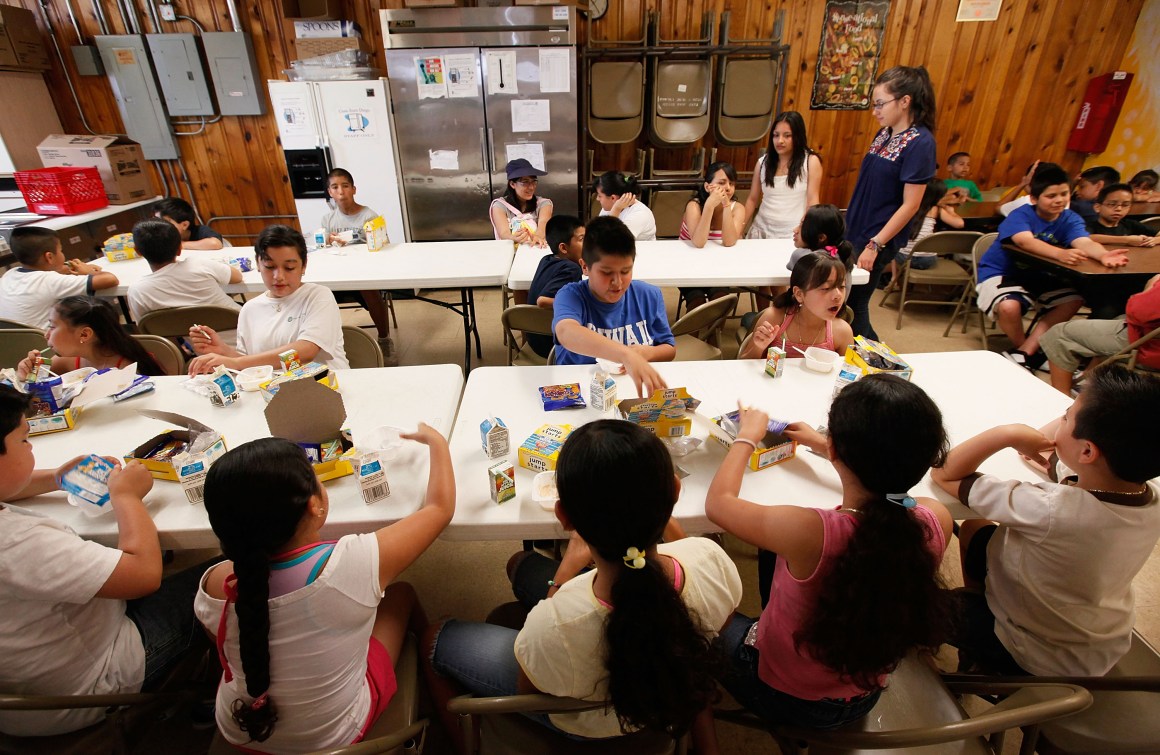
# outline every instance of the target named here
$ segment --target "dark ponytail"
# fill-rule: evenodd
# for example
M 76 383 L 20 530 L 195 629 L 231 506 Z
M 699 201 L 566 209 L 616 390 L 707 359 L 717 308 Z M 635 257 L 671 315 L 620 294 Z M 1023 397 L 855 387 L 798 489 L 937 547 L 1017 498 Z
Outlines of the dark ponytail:
M 299 446 L 283 439 L 265 438 L 246 443 L 227 453 L 210 468 L 205 484 L 205 505 L 213 531 L 218 538 L 224 555 L 233 562 L 237 589 L 236 612 L 242 668 L 250 701 L 238 699 L 232 703 L 232 719 L 255 741 L 265 741 L 272 734 L 278 718 L 275 701 L 267 695 L 271 684 L 269 642 L 269 562 L 294 535 L 307 510 L 310 498 L 320 492 L 320 486 L 306 455 Z
M 794 639 L 818 660 L 864 690 L 876 689 L 878 676 L 892 671 L 912 648 L 935 648 L 942 642 L 951 617 L 939 571 L 939 561 L 928 546 L 929 537 L 943 537 L 941 531 L 929 532 L 912 510 L 885 497 L 908 492 L 933 467 L 943 464 L 948 444 L 939 409 L 922 389 L 895 376 L 875 374 L 863 378 L 839 392 L 831 407 L 828 424 L 837 462 L 846 466 L 870 493 L 869 499 L 858 504 L 858 524 L 844 551 L 821 578 L 816 604 Z
M 616 171 L 607 171 L 594 180 L 594 188 L 599 188 L 603 194 L 610 197 L 628 194 L 639 196 L 641 191 L 637 180 L 633 175 Z
M 613 607 L 605 628 L 610 701 L 623 728 L 632 726 L 664 731 L 678 737 L 689 730 L 696 715 L 715 700 L 714 661 L 707 633 L 715 628 L 705 627 L 691 614 L 656 558 L 648 557 L 642 569 L 620 566 L 611 593 Z M 678 494 L 671 458 L 658 438 L 637 425 L 617 420 L 600 420 L 580 426 L 564 444 L 556 471 L 561 509 L 590 547 L 606 561 L 622 565 L 630 547 L 645 551 L 658 544 Z
M 897 66 L 889 69 L 878 77 L 875 85 L 884 85 L 892 95 L 899 98 L 908 95 L 911 99 L 910 113 L 914 124 L 922 126 L 934 133 L 936 124 L 936 106 L 934 89 L 928 71 L 922 66 L 915 67 Z
M 801 222 L 800 234 L 807 248 L 816 251 L 824 251 L 824 246 L 835 246 L 838 252 L 838 256 L 848 273 L 852 270 L 854 261 L 854 250 L 852 244 L 845 239 L 846 225 L 841 212 L 838 207 L 832 204 L 817 204 L 808 208 Z
M 149 376 L 165 375 L 164 371 L 144 347 L 127 332 L 121 324 L 119 313 L 110 301 L 87 295 L 74 295 L 59 300 L 55 306 L 57 315 L 73 327 L 87 326 L 92 330 L 97 341 L 96 348 L 108 354 L 113 354 L 130 363 L 136 362 L 138 374 Z

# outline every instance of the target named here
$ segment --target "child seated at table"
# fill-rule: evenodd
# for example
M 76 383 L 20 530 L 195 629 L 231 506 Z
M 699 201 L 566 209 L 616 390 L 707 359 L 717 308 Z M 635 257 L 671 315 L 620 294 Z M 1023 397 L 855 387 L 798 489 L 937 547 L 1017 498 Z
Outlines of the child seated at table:
M 1160 173 L 1151 169 L 1144 169 L 1135 174 L 1128 182 L 1132 189 L 1134 202 L 1155 202 L 1160 201 L 1160 196 L 1155 189 L 1160 181 Z
M 634 424 L 618 420 L 597 420 L 578 427 L 564 444 L 558 459 L 556 519 L 573 534 L 562 563 L 536 554 L 515 557 L 509 565 L 515 592 L 530 609 L 521 629 L 452 620 L 431 627 L 425 642 L 429 685 L 451 734 L 459 738 L 460 727 L 445 709 L 447 700 L 464 691 L 483 696 L 539 692 L 609 704 L 587 712 L 529 716 L 536 722 L 579 739 L 612 738 L 644 727 L 680 736 L 691 728 L 697 752 L 716 752 L 708 706 L 715 700 L 714 661 L 709 645 L 740 602 L 742 587 L 736 567 L 719 545 L 707 538 L 693 537 L 660 543 L 681 489 L 668 451 L 655 435 Z M 596 569 L 584 571 L 593 560 Z
M 1047 257 L 1064 265 L 1076 265 L 1089 257 L 1108 267 L 1127 265 L 1127 257 L 1119 252 L 1110 252 L 1090 239 L 1080 217 L 1066 208 L 1070 187 L 1065 172 L 1057 166 L 1046 164 L 1036 170 L 1030 185 L 1031 204 L 1018 208 L 1000 224 L 997 238 L 978 263 L 978 304 L 983 311 L 998 321 L 1000 327 L 1013 343 L 1014 349 L 1004 353 L 1010 360 L 1029 369 L 1037 369 L 1047 360 L 1039 351 L 1039 339 L 1052 325 L 1069 320 L 1082 307 L 1083 299 L 1076 290 L 1061 284 L 1047 273 L 1017 270 L 1003 244 L 1009 243 L 1029 252 Z M 1032 305 L 1033 298 L 1045 312 L 1028 335 L 1024 336 L 1023 315 Z
M 897 280 L 901 268 L 909 259 L 910 267 L 915 270 L 928 270 L 936 264 L 939 255 L 932 252 L 911 253 L 916 243 L 939 230 L 949 229 L 962 229 L 965 223 L 955 210 L 962 202 L 962 195 L 953 189 L 948 189 L 949 183 L 936 178 L 927 183 L 919 208 L 907 229 L 909 239 L 904 247 L 898 251 L 890 266 L 892 280 Z
M 168 197 L 155 204 L 153 208 L 154 216 L 172 223 L 178 230 L 181 236 L 183 249 L 212 251 L 222 249 L 226 246 L 222 235 L 208 226 L 198 224 L 195 212 L 191 204 L 185 200 L 177 197 Z
M 1041 341 L 1043 351 L 1049 362 L 1051 382 L 1053 387 L 1071 396 L 1075 380 L 1074 376 L 1083 361 L 1090 361 L 1089 368 L 1097 365 L 1102 358 L 1115 354 L 1160 326 L 1160 274 L 1149 279 L 1142 292 L 1129 297 L 1126 307 L 1126 318 L 1106 319 L 1078 319 L 1055 325 L 1044 334 Z M 1137 363 L 1160 371 L 1160 339 L 1154 339 L 1139 347 Z
M 120 368 L 137 363 L 137 374 L 155 376 L 166 374 L 156 359 L 122 327 L 116 307 L 108 300 L 87 296 L 69 296 L 57 302 L 50 313 L 46 337 L 54 355 L 47 364 L 53 373 L 60 374 L 85 367 L 99 369 Z M 22 380 L 31 372 L 40 352 L 33 351 L 17 365 L 17 377 Z
M 566 285 L 555 295 L 553 327 L 557 364 L 594 364 L 597 357 L 621 363 L 634 381 L 641 396 L 649 396 L 655 389 L 666 387 L 664 382 L 649 362 L 670 361 L 676 356 L 675 341 L 668 322 L 663 296 L 659 288 L 643 281 L 633 281 L 632 274 L 636 254 L 633 233 L 618 219 L 606 216 L 593 219 L 586 228 L 580 266 L 588 279 Z
M 428 446 L 430 462 L 425 503 L 415 512 L 374 532 L 325 540 L 321 533 L 332 503 L 302 448 L 284 439 L 265 438 L 245 443 L 221 457 L 210 469 L 205 486 L 205 509 L 227 560 L 204 572 L 193 606 L 199 620 L 216 641 L 224 676 L 217 692 L 216 722 L 225 739 L 248 752 L 309 752 L 339 748 L 361 740 L 387 706 L 397 688 L 394 671 L 407 631 L 422 633 L 428 623 L 412 586 L 395 578 L 421 556 L 451 520 L 455 506 L 455 483 L 447 441 L 434 429 L 421 423 L 416 431 L 401 437 Z M 344 508 L 364 505 L 350 497 L 333 505 Z
M 812 346 L 844 354 L 848 346 L 853 343 L 853 333 L 849 324 L 840 318 L 845 302 L 847 270 L 834 247 L 834 252 L 813 252 L 799 259 L 791 274 L 789 289 L 779 294 L 757 319 L 748 345 L 738 354 L 738 358 L 764 358 L 769 346 L 781 346 L 790 358 L 803 357 L 806 349 Z
M 58 300 L 67 296 L 87 294 L 117 286 L 119 282 L 115 275 L 101 270 L 98 266 L 74 259 L 66 260 L 59 239 L 53 230 L 31 226 L 14 228 L 11 237 L 11 249 L 19 265 L 11 269 L 0 278 L 0 318 L 25 325 L 31 328 L 44 329 L 48 323 L 51 310 Z
M 110 505 L 115 513 L 118 546 L 114 548 L 79 538 L 69 527 L 30 508 L 0 505 L 0 687 L 5 693 L 58 696 L 134 693 L 155 688 L 197 636 L 192 600 L 201 568 L 162 579 L 162 555 L 153 519 L 142 501 L 153 485 L 152 475 L 139 461 L 115 468 L 108 480 Z M 30 397 L 0 384 L 0 502 L 16 501 L 59 490 L 59 476 L 80 460 L 76 458 L 57 469 L 36 469 L 25 416 Z M 105 719 L 105 709 L 99 708 L 41 711 L 0 710 L 0 731 L 12 736 L 41 736 L 71 732 Z
M 1160 434 L 1155 433 L 1155 418 L 1160 415 L 1160 381 L 1110 364 L 1093 372 L 1079 396 L 1054 427 L 1037 430 L 1020 424 L 995 427 L 953 448 L 942 467 L 931 472 L 933 481 L 984 518 L 963 521 L 959 534 L 965 589 L 956 592 L 963 620 L 949 641 L 960 649 L 960 670 L 978 669 L 992 673 L 1076 676 L 1105 674 L 1129 649 L 1134 617 L 1132 580 L 1148 560 L 1160 534 L 1160 490 L 1148 480 L 1160 474 Z M 1007 480 L 976 472 L 988 458 L 1010 447 L 1046 470 L 1049 481 L 1035 483 Z M 1050 461 L 1044 466 L 1043 455 L 1053 451 Z
M 222 289 L 224 285 L 242 283 L 242 273 L 225 262 L 209 259 L 204 255 L 181 256 L 182 249 L 180 234 L 173 225 L 163 220 L 152 219 L 139 222 L 132 228 L 135 251 L 149 263 L 150 274 L 131 284 L 127 296 L 131 316 L 135 321 L 152 311 L 174 307 L 199 306 L 214 306 L 239 311 L 241 306 Z
M 791 254 L 786 267 L 792 272 L 798 261 L 812 252 L 824 252 L 831 255 L 836 250 L 838 259 L 842 261 L 848 273 L 852 270 L 854 262 L 852 245 L 845 238 L 846 226 L 841 211 L 834 204 L 817 204 L 808 208 L 794 231 L 793 239 L 796 248 Z
M 949 157 L 947 164 L 949 177 L 945 182 L 946 189 L 962 188 L 966 190 L 967 198 L 971 201 L 982 201 L 982 195 L 977 185 L 970 179 L 971 169 L 971 158 L 968 152 L 956 152 Z
M 334 168 L 328 175 L 328 195 L 334 203 L 334 208 L 322 217 L 321 224 L 325 231 L 328 245 L 342 246 L 348 243 L 360 244 L 365 243 L 364 224 L 378 217 L 380 213 L 358 203 L 355 198 L 357 190 L 351 172 L 341 168 Z M 358 293 L 376 329 L 380 348 L 391 365 L 398 364 L 390 332 L 390 322 L 387 308 L 381 290 L 363 290 Z M 352 295 L 340 291 L 339 298 Z
M 617 171 L 607 171 L 596 179 L 593 185 L 595 197 L 602 208 L 599 215 L 603 216 L 608 215 L 621 219 L 632 231 L 636 240 L 645 241 L 656 240 L 656 226 L 655 217 L 650 208 L 640 200 L 641 190 L 635 176 Z
M 706 168 L 704 181 L 686 205 L 678 235 L 679 239 L 689 241 L 694 247 L 702 248 L 710 241 L 715 241 L 726 247 L 734 246 L 741 237 L 745 222 L 745 204 L 734 201 L 737 174 L 735 168 L 728 162 L 713 162 Z M 725 293 L 725 289 L 713 290 L 702 287 L 680 287 L 680 293 L 687 301 L 687 308 L 691 310 L 707 302 L 710 297 L 716 298 Z
M 1094 203 L 1102 190 L 1106 187 L 1120 182 L 1120 173 L 1114 168 L 1110 166 L 1094 166 L 1083 171 L 1079 174 L 1070 206 L 1071 210 L 1079 214 L 1085 223 L 1097 220 L 1097 213 L 1094 207 Z
M 1124 244 L 1139 247 L 1150 247 L 1160 243 L 1160 235 L 1138 221 L 1126 217 L 1131 207 L 1133 199 L 1132 186 L 1122 183 L 1107 185 L 1101 190 L 1094 206 L 1097 216 L 1095 220 L 1088 220 L 1086 227 L 1093 241 L 1103 244 Z
M 303 364 L 312 361 L 323 362 L 333 369 L 344 369 L 349 366 L 344 352 L 341 316 L 333 293 L 325 287 L 303 281 L 308 259 L 305 241 L 301 233 L 287 226 L 275 225 L 264 228 L 255 243 L 255 258 L 267 291 L 244 304 L 239 317 L 236 349 L 224 343 L 220 335 L 209 326 L 195 325 L 190 328 L 189 341 L 198 355 L 189 364 L 189 375 L 210 372 L 220 365 L 237 370 L 259 365 L 281 366 L 279 355 L 288 350 L 294 350 Z
M 535 168 L 526 158 L 515 158 L 505 165 L 508 185 L 503 195 L 493 200 L 488 210 L 496 240 L 511 240 L 516 244 L 525 244 L 542 247 L 546 245 L 546 224 L 552 215 L 554 207 L 552 200 L 536 194 L 539 179 L 548 172 Z
M 542 308 L 552 309 L 556 293 L 567 284 L 578 282 L 582 279 L 582 271 L 579 262 L 582 252 L 586 226 L 577 218 L 568 214 L 551 217 L 547 224 L 546 239 L 551 252 L 540 260 L 528 291 L 528 301 Z M 553 337 L 527 333 L 527 342 L 538 355 L 546 358 L 553 344 Z
M 738 497 L 750 456 L 768 432 L 769 417 L 758 409 L 742 408 L 739 433 L 710 486 L 705 505 L 709 520 L 730 534 L 777 554 L 770 600 L 758 620 L 736 614 L 717 640 L 728 661 L 720 681 L 738 702 L 770 724 L 828 729 L 859 719 L 874 707 L 890 673 L 912 649 L 934 650 L 942 641 L 950 617 L 938 567 L 952 532 L 953 520 L 944 506 L 931 498 L 913 499 L 908 491 L 946 454 L 947 438 L 938 407 L 920 387 L 894 376 L 873 373 L 842 389 L 830 406 L 827 437 L 800 422 L 791 424 L 785 434 L 831 460 L 841 482 L 841 506 L 818 507 L 819 501 L 748 501 Z

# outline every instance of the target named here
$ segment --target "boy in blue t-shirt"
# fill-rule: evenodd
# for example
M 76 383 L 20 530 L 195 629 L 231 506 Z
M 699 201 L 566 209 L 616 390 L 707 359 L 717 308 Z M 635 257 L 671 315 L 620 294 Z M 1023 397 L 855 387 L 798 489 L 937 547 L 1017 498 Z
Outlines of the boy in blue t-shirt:
M 635 382 L 639 395 L 648 397 L 655 389 L 667 386 L 649 362 L 673 360 L 676 354 L 675 343 L 668 321 L 663 297 L 659 288 L 644 282 L 631 280 L 635 257 L 635 240 L 631 231 L 617 218 L 605 216 L 593 219 L 587 226 L 580 265 L 588 280 L 570 284 L 562 288 L 555 297 L 553 327 L 556 340 L 556 363 L 561 364 L 593 364 L 597 357 L 621 363 Z
M 1108 267 L 1127 265 L 1127 257 L 1121 252 L 1110 252 L 1090 239 L 1081 217 L 1066 208 L 1070 189 L 1066 173 L 1058 165 L 1046 163 L 1039 166 L 1030 182 L 1031 204 L 1017 208 L 1000 224 L 997 238 L 978 263 L 978 306 L 997 320 L 1001 329 L 1013 342 L 1015 349 L 1004 354 L 1010 361 L 1035 370 L 1047 360 L 1039 350 L 1039 339 L 1051 326 L 1069 320 L 1084 303 L 1078 291 L 1062 285 L 1048 274 L 1016 269 L 1002 243 L 1011 243 L 1023 250 L 1054 259 L 1065 265 L 1077 265 L 1088 257 Z M 1028 335 L 1024 337 L 1022 316 L 1032 304 L 1033 297 L 1046 312 Z
M 552 253 L 540 260 L 528 291 L 528 302 L 542 308 L 552 309 L 556 293 L 564 286 L 582 280 L 582 272 L 579 262 L 581 257 L 585 235 L 585 227 L 578 217 L 560 214 L 549 219 L 546 229 L 546 241 Z M 540 356 L 547 356 L 553 344 L 553 337 L 528 333 L 526 337 L 528 345 Z

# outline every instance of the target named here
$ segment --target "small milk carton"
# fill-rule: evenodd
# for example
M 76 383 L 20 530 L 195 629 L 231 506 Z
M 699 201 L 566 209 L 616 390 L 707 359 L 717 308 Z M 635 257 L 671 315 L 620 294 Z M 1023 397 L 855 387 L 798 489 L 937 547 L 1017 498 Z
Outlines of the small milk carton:
M 360 486 L 360 491 L 366 505 L 390 497 L 390 488 L 382 461 L 377 453 L 368 453 L 355 461 L 355 474 Z
M 509 432 L 501 418 L 490 417 L 480 423 L 480 430 L 482 447 L 489 459 L 494 459 L 505 457 L 510 453 Z
M 606 412 L 615 408 L 617 404 L 617 384 L 610 373 L 597 369 L 593 375 L 590 387 L 590 405 L 595 409 Z
M 489 467 L 488 471 L 490 486 L 490 496 L 494 503 L 501 504 L 515 497 L 516 491 L 514 466 L 508 461 L 504 460 Z
M 175 459 L 175 464 L 178 480 L 189 502 L 195 504 L 204 502 L 204 487 L 211 461 L 203 455 L 199 455 L 180 460 Z
M 211 404 L 218 407 L 224 407 L 234 404 L 238 399 L 240 394 L 235 380 L 225 367 L 219 365 L 212 374 L 209 385 L 211 391 L 210 398 Z
M 783 348 L 776 346 L 770 346 L 767 351 L 765 367 L 765 373 L 771 377 L 777 378 L 782 376 L 784 372 L 784 366 L 786 358 L 786 353 Z
M 573 429 L 572 425 L 556 425 L 546 424 L 541 426 L 521 444 L 518 450 L 519 465 L 536 472 L 554 470 L 560 450 Z
M 390 243 L 384 218 L 382 216 L 378 216 L 364 224 L 363 229 L 366 242 L 369 251 L 376 252 L 382 249 Z
M 87 515 L 95 516 L 111 509 L 108 505 L 110 501 L 108 486 L 108 479 L 115 466 L 98 455 L 88 455 L 61 475 L 59 486 L 68 493 L 68 502 L 79 508 Z

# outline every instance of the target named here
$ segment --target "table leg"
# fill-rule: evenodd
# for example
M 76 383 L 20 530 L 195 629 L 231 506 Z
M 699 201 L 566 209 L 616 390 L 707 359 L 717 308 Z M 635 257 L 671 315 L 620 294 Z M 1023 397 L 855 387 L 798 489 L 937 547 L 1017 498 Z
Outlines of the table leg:
M 482 359 L 482 351 L 481 340 L 478 328 L 477 314 L 475 306 L 474 289 L 470 288 L 468 291 L 468 296 L 472 331 L 476 342 L 476 354 L 477 358 Z

